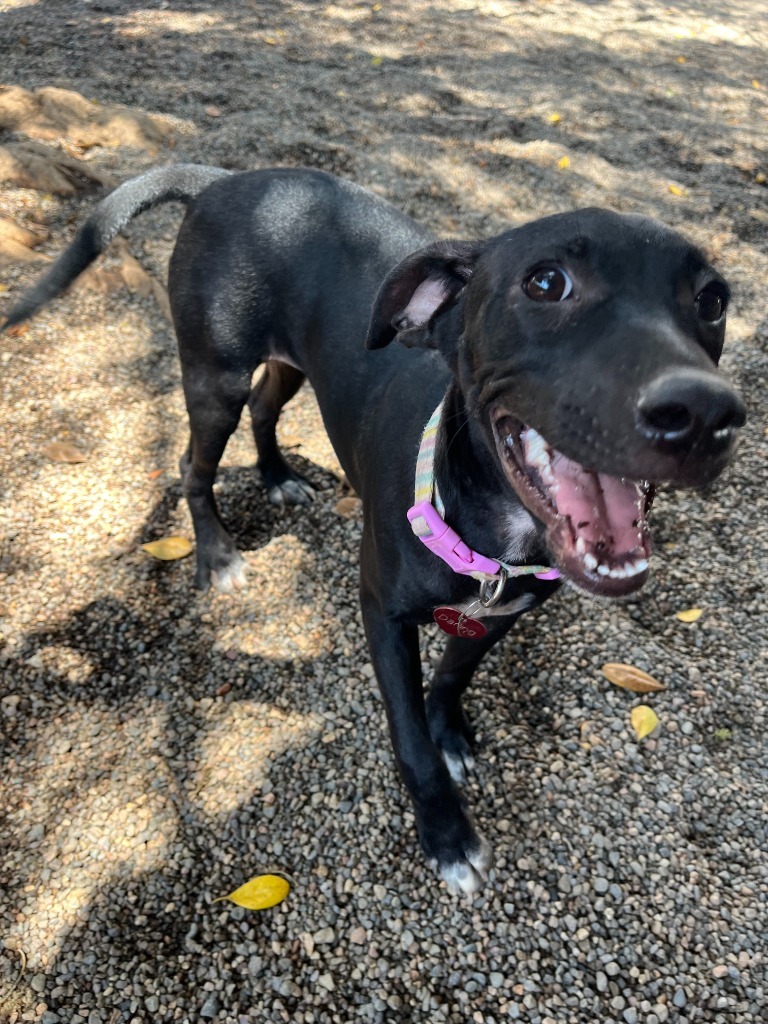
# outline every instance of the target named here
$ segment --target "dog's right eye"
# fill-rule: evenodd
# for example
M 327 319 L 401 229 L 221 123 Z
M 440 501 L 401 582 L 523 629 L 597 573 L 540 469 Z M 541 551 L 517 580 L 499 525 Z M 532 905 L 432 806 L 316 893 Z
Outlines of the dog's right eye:
M 535 301 L 552 302 L 562 301 L 571 295 L 573 288 L 572 280 L 566 272 L 559 267 L 546 266 L 535 269 L 523 282 L 523 289 L 527 296 Z

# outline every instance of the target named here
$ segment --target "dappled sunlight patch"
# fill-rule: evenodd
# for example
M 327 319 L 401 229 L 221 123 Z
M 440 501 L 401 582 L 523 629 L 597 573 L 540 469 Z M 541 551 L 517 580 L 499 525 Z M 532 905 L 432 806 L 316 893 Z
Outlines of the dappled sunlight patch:
M 274 795 L 261 796 L 260 789 L 269 776 L 272 758 L 289 748 L 298 750 L 312 742 L 321 732 L 324 722 L 319 714 L 286 714 L 271 705 L 255 701 L 239 701 L 228 704 L 222 716 L 218 705 L 213 712 L 217 717 L 200 745 L 196 770 L 192 786 L 192 798 L 203 812 L 212 817 L 233 811 L 243 804 L 264 799 L 268 804 L 274 802 Z
M 177 829 L 176 814 L 166 795 L 173 781 L 162 757 L 157 757 L 157 747 L 167 728 L 165 712 L 148 713 L 127 721 L 100 710 L 81 709 L 63 714 L 40 727 L 28 754 L 7 765 L 5 784 L 14 796 L 17 809 L 8 813 L 9 836 L 14 837 L 7 858 L 18 874 L 43 879 L 42 884 L 27 885 L 16 891 L 13 903 L 15 922 L 8 935 L 26 950 L 32 967 L 54 961 L 71 929 L 85 923 L 92 903 L 99 893 L 120 879 L 135 878 L 164 864 Z
M 163 34 L 176 33 L 183 35 L 194 35 L 205 34 L 216 28 L 225 29 L 227 25 L 224 19 L 219 15 L 208 12 L 195 13 L 184 11 L 173 11 L 165 7 L 155 10 L 145 9 L 128 14 L 116 20 L 117 25 L 116 30 L 117 34 L 129 38 L 140 38 L 158 32 Z
M 335 641 L 335 632 L 320 603 L 323 587 L 315 583 L 316 555 L 293 534 L 283 534 L 273 538 L 257 550 L 246 553 L 249 585 L 238 594 L 237 602 L 233 602 L 226 596 L 214 600 L 219 627 L 214 649 L 234 661 L 240 656 L 257 657 L 278 661 L 299 658 L 310 660 L 330 651 Z

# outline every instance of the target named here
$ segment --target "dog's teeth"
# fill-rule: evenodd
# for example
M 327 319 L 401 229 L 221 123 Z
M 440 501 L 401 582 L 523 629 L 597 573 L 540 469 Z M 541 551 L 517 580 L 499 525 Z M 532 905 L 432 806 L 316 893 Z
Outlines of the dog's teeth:
M 644 558 L 637 561 L 634 565 L 635 573 L 639 573 L 644 571 L 648 569 L 649 562 Z
M 526 463 L 537 470 L 542 481 L 548 487 L 555 483 L 555 477 L 552 470 L 550 449 L 542 436 L 532 428 L 528 428 L 520 434 L 524 449 Z
M 584 538 L 580 536 L 577 538 L 575 546 L 576 552 L 583 556 L 586 552 L 586 544 Z
M 625 578 L 629 575 L 628 571 L 626 567 L 619 567 L 611 569 L 609 573 L 609 577 L 615 579 L 621 579 Z
M 611 571 L 607 565 L 601 564 L 597 566 L 597 571 L 599 575 L 605 576 L 609 576 Z
M 593 554 L 587 553 L 584 557 L 584 562 L 585 566 L 588 570 L 593 571 L 597 568 L 598 564 L 597 559 Z

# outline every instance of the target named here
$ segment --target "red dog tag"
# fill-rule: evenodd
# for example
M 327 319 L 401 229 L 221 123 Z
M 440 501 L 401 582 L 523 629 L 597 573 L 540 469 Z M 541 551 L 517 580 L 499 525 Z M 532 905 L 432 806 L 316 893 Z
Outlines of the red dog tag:
M 438 626 L 445 632 L 451 635 L 464 638 L 479 639 L 486 635 L 487 629 L 480 621 L 462 614 L 458 610 L 445 606 L 441 606 L 434 611 L 433 617 Z

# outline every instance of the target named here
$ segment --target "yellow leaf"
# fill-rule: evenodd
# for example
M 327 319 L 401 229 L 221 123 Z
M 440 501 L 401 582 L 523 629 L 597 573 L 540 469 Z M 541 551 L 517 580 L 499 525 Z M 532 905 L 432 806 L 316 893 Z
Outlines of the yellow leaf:
M 751 83 L 753 88 L 757 89 L 761 89 L 762 85 L 760 81 L 756 79 L 753 79 Z
M 212 902 L 229 900 L 237 905 L 250 910 L 261 910 L 270 908 L 282 902 L 290 892 L 290 884 L 285 878 L 272 874 L 256 876 L 226 896 L 219 897 Z
M 689 608 L 678 612 L 675 617 L 679 620 L 686 623 L 692 623 L 697 621 L 703 613 L 701 608 Z
M 552 124 L 557 124 L 561 122 L 561 116 L 558 112 L 553 112 L 548 115 L 548 121 Z
M 632 709 L 631 716 L 631 723 L 638 739 L 641 740 L 652 733 L 656 729 L 659 724 L 659 720 L 654 710 L 650 707 L 646 705 L 640 705 Z
M 564 156 L 558 160 L 557 165 L 559 169 L 563 170 L 569 167 L 571 162 L 569 156 Z
M 372 57 L 371 64 L 372 66 L 376 67 L 380 66 L 383 62 L 383 57 L 379 56 Z
M 673 183 L 669 183 L 668 188 L 669 192 L 676 196 L 682 196 L 686 194 L 686 190 L 680 186 Z
M 665 690 L 666 686 L 638 668 L 622 663 L 608 663 L 602 666 L 602 671 L 606 678 L 613 684 L 636 693 L 642 693 L 657 692 Z
M 160 560 L 176 560 L 185 557 L 191 553 L 193 549 L 191 542 L 187 538 L 179 536 L 171 536 L 141 545 L 142 549 L 154 557 Z
M 687 59 L 683 56 L 678 56 L 676 59 L 679 64 L 685 64 Z
M 65 442 L 51 442 L 42 449 L 42 453 L 53 462 L 74 464 L 83 463 L 85 460 L 85 455 L 72 444 Z

